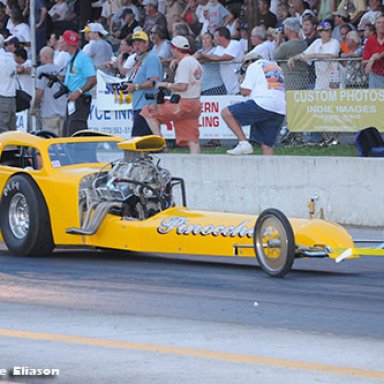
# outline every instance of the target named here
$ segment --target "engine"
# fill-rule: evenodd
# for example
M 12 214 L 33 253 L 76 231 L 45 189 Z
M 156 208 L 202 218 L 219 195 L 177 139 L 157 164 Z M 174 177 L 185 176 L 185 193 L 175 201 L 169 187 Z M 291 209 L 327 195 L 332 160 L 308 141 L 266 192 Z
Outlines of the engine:
M 123 159 L 114 162 L 103 168 L 96 174 L 89 175 L 82 179 L 79 192 L 79 208 L 81 220 L 83 224 L 90 216 L 92 212 L 97 212 L 97 208 L 104 207 L 105 213 L 112 213 L 120 216 L 126 220 L 143 220 L 161 211 L 174 205 L 172 194 L 172 178 L 169 171 L 159 166 L 159 160 L 155 161 L 154 156 L 143 152 L 129 151 L 125 151 Z

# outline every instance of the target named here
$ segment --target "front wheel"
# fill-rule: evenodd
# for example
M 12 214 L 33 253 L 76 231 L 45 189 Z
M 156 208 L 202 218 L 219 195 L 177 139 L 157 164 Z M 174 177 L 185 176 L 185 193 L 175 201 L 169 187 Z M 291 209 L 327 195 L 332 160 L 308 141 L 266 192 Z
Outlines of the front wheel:
M 0 208 L 0 225 L 2 234 L 5 242 L 8 248 L 13 254 L 21 256 L 42 256 L 50 254 L 54 247 L 50 220 L 48 210 L 43 196 L 40 190 L 36 184 L 29 176 L 20 174 L 11 177 L 5 186 L 1 197 Z
M 275 277 L 282 277 L 290 271 L 294 261 L 295 253 L 295 242 L 292 228 L 286 216 L 280 211 L 276 209 L 267 209 L 258 216 L 255 226 L 253 238 L 254 242 L 254 248 L 257 260 L 261 268 L 268 274 Z

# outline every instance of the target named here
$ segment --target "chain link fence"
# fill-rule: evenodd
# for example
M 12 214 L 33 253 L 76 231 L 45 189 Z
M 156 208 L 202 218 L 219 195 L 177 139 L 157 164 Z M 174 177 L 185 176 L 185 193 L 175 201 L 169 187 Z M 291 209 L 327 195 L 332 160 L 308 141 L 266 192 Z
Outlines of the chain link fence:
M 301 61 L 296 61 L 293 68 L 289 68 L 287 64 L 287 60 L 278 62 L 284 73 L 287 90 L 334 89 L 363 89 L 368 88 L 368 77 L 363 67 L 361 58 L 340 59 L 334 60 L 314 60 L 309 63 Z M 241 83 L 246 69 L 242 62 L 234 62 L 228 63 L 223 62 L 219 63 L 203 63 L 204 72 L 202 83 L 202 95 L 218 96 L 227 95 L 234 95 L 239 93 L 239 86 Z M 353 144 L 354 133 L 350 132 L 290 132 L 286 120 L 281 129 L 275 145 L 331 145 L 340 143 L 345 144 Z M 225 145 L 225 141 L 219 144 Z

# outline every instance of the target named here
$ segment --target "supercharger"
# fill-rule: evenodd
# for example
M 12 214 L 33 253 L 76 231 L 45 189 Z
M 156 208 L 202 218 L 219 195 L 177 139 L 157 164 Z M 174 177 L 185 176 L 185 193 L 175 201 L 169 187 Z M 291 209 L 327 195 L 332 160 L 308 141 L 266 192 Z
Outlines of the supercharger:
M 142 220 L 152 216 L 157 213 L 174 205 L 172 194 L 172 177 L 169 171 L 159 166 L 160 160 L 145 152 L 124 151 L 124 157 L 103 167 L 98 173 L 88 175 L 81 180 L 79 191 L 79 212 L 83 230 L 99 226 L 101 221 L 108 212 L 121 216 L 124 220 Z

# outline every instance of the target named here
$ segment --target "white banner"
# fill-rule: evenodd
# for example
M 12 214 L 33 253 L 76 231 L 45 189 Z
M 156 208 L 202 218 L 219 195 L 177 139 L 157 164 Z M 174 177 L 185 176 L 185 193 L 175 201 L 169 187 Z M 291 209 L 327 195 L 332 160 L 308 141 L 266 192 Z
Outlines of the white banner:
M 16 113 L 16 128 L 18 131 L 27 132 L 28 130 L 28 110 L 23 110 L 23 111 Z
M 121 89 L 121 84 L 127 80 L 116 77 L 111 76 L 106 74 L 100 70 L 97 70 L 97 84 L 96 89 L 97 95 L 96 99 L 97 103 L 97 107 L 100 111 L 104 110 L 108 111 L 117 110 L 125 110 L 131 107 L 131 95 L 126 91 Z
M 202 112 L 199 120 L 200 126 L 200 139 L 234 139 L 235 137 L 221 117 L 220 113 L 222 109 L 228 106 L 246 100 L 241 96 L 201 96 L 202 108 Z M 88 122 L 89 129 L 116 135 L 126 138 L 130 138 L 131 134 L 133 115 L 133 111 L 129 108 L 108 110 L 99 108 L 100 101 L 98 98 L 97 102 L 93 101 L 92 103 L 90 116 Z M 171 123 L 167 125 L 162 125 L 161 130 L 162 134 L 165 139 L 175 139 L 173 126 Z M 114 102 L 112 104 L 113 94 L 109 94 L 104 97 L 109 98 L 108 105 L 117 106 Z M 244 127 L 245 135 L 249 135 L 249 127 Z
M 206 140 L 215 139 L 235 139 L 235 137 L 221 117 L 220 111 L 229 105 L 245 100 L 243 97 L 239 96 L 201 96 L 202 108 L 202 113 L 199 120 L 200 124 L 200 139 Z M 133 123 L 133 111 L 125 105 L 124 108 L 114 109 L 110 110 L 100 109 L 94 99 L 91 105 L 91 109 L 88 124 L 89 129 L 119 136 L 127 139 L 131 137 L 131 131 Z M 28 111 L 26 110 L 16 114 L 17 118 L 17 129 L 26 132 L 28 124 Z M 175 139 L 174 129 L 172 123 L 166 125 L 162 125 L 161 130 L 162 134 L 165 139 Z M 243 127 L 247 136 L 249 132 L 249 127 Z M 113 100 L 113 95 L 109 94 L 108 98 Z

